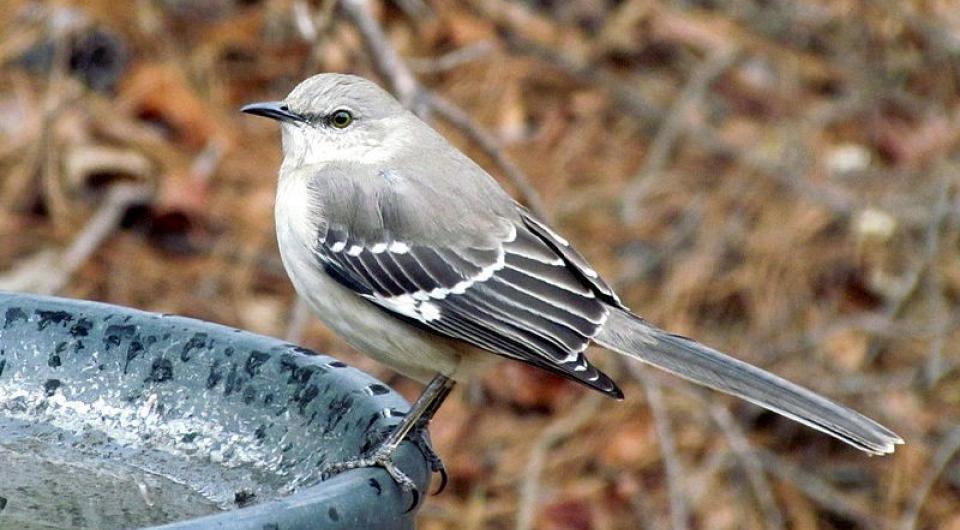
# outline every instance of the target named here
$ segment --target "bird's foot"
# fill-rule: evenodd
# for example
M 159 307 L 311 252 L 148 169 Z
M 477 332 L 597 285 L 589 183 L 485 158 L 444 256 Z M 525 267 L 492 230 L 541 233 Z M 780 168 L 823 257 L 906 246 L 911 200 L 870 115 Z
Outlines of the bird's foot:
M 416 490 L 414 482 L 401 470 L 397 466 L 394 461 L 394 450 L 389 446 L 382 444 L 364 456 L 356 459 L 340 462 L 329 463 L 323 469 L 323 474 L 325 478 L 350 470 L 371 467 L 383 467 L 399 486 L 405 491 Z
M 326 479 L 342 472 L 350 470 L 371 467 L 380 467 L 384 469 L 404 492 L 411 492 L 413 499 L 408 511 L 416 507 L 420 500 L 420 493 L 414 481 L 396 465 L 394 458 L 398 445 L 394 445 L 385 440 L 362 457 L 342 462 L 327 463 L 322 470 L 322 477 Z M 428 421 L 419 422 L 410 434 L 409 438 L 422 452 L 432 472 L 438 472 L 441 476 L 441 485 L 436 493 L 440 493 L 446 486 L 448 479 L 444 464 L 441 459 L 433 449 L 426 429 Z
M 438 473 L 441 479 L 440 486 L 434 494 L 436 495 L 442 492 L 446 487 L 448 483 L 448 475 L 443 461 L 433 448 L 427 428 L 429 420 L 419 422 L 412 435 L 412 441 L 418 448 L 424 456 L 430 468 L 431 472 Z

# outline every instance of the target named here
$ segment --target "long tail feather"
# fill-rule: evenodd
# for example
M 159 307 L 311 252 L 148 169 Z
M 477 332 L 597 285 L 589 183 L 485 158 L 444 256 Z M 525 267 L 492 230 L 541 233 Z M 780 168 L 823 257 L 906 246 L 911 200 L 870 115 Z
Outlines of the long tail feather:
M 811 391 L 777 376 L 686 338 L 670 334 L 651 325 L 629 312 L 610 307 L 611 314 L 595 341 L 604 347 L 652 365 L 694 382 L 741 398 L 823 432 L 870 454 L 879 455 L 892 453 L 896 445 L 904 442 L 898 435 L 876 422 L 857 412 L 833 402 Z

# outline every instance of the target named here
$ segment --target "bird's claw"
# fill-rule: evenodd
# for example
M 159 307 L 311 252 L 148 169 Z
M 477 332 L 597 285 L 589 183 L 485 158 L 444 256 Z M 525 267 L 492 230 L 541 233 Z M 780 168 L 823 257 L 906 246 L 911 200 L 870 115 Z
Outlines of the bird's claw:
M 345 471 L 369 467 L 380 467 L 384 469 L 404 492 L 409 492 L 413 495 L 412 503 L 407 512 L 413 510 L 420 502 L 420 493 L 412 479 L 397 466 L 393 459 L 396 448 L 382 443 L 375 449 L 364 456 L 353 460 L 326 464 L 321 471 L 321 476 L 324 480 Z M 410 434 L 407 439 L 416 445 L 424 456 L 432 472 L 440 473 L 441 483 L 435 494 L 441 493 L 448 484 L 448 475 L 442 460 L 432 447 L 427 428 L 429 421 L 421 421 Z
M 444 463 L 440 457 L 432 447 L 427 428 L 428 422 L 422 422 L 422 424 L 418 425 L 411 440 L 420 450 L 426 459 L 431 471 L 439 474 L 441 479 L 440 485 L 434 495 L 438 495 L 444 490 L 448 483 L 448 475 Z
M 389 447 L 382 445 L 366 456 L 347 461 L 331 463 L 324 466 L 321 472 L 321 476 L 325 480 L 344 471 L 370 467 L 380 467 L 384 469 L 404 492 L 410 492 L 413 497 L 412 502 L 407 512 L 412 511 L 420 502 L 420 493 L 413 480 L 396 465 L 393 458 L 393 451 Z

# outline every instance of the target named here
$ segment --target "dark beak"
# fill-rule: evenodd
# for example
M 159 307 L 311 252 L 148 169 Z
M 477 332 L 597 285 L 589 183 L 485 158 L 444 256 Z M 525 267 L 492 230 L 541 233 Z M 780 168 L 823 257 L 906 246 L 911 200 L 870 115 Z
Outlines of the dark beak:
M 290 110 L 286 103 L 278 101 L 276 102 L 261 102 L 249 104 L 241 108 L 241 112 L 265 117 L 284 122 L 300 122 L 305 121 L 302 116 Z

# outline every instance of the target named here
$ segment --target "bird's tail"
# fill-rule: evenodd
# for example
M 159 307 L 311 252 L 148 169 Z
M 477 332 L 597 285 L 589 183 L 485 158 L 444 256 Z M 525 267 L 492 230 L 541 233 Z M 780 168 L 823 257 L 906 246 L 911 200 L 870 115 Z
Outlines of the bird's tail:
M 777 376 L 686 338 L 670 334 L 651 325 L 629 312 L 610 307 L 610 316 L 595 341 L 606 348 L 652 365 L 699 384 L 739 397 L 830 435 L 870 454 L 879 455 L 891 453 L 903 440 L 887 428 L 859 413 L 831 401 L 811 391 Z

